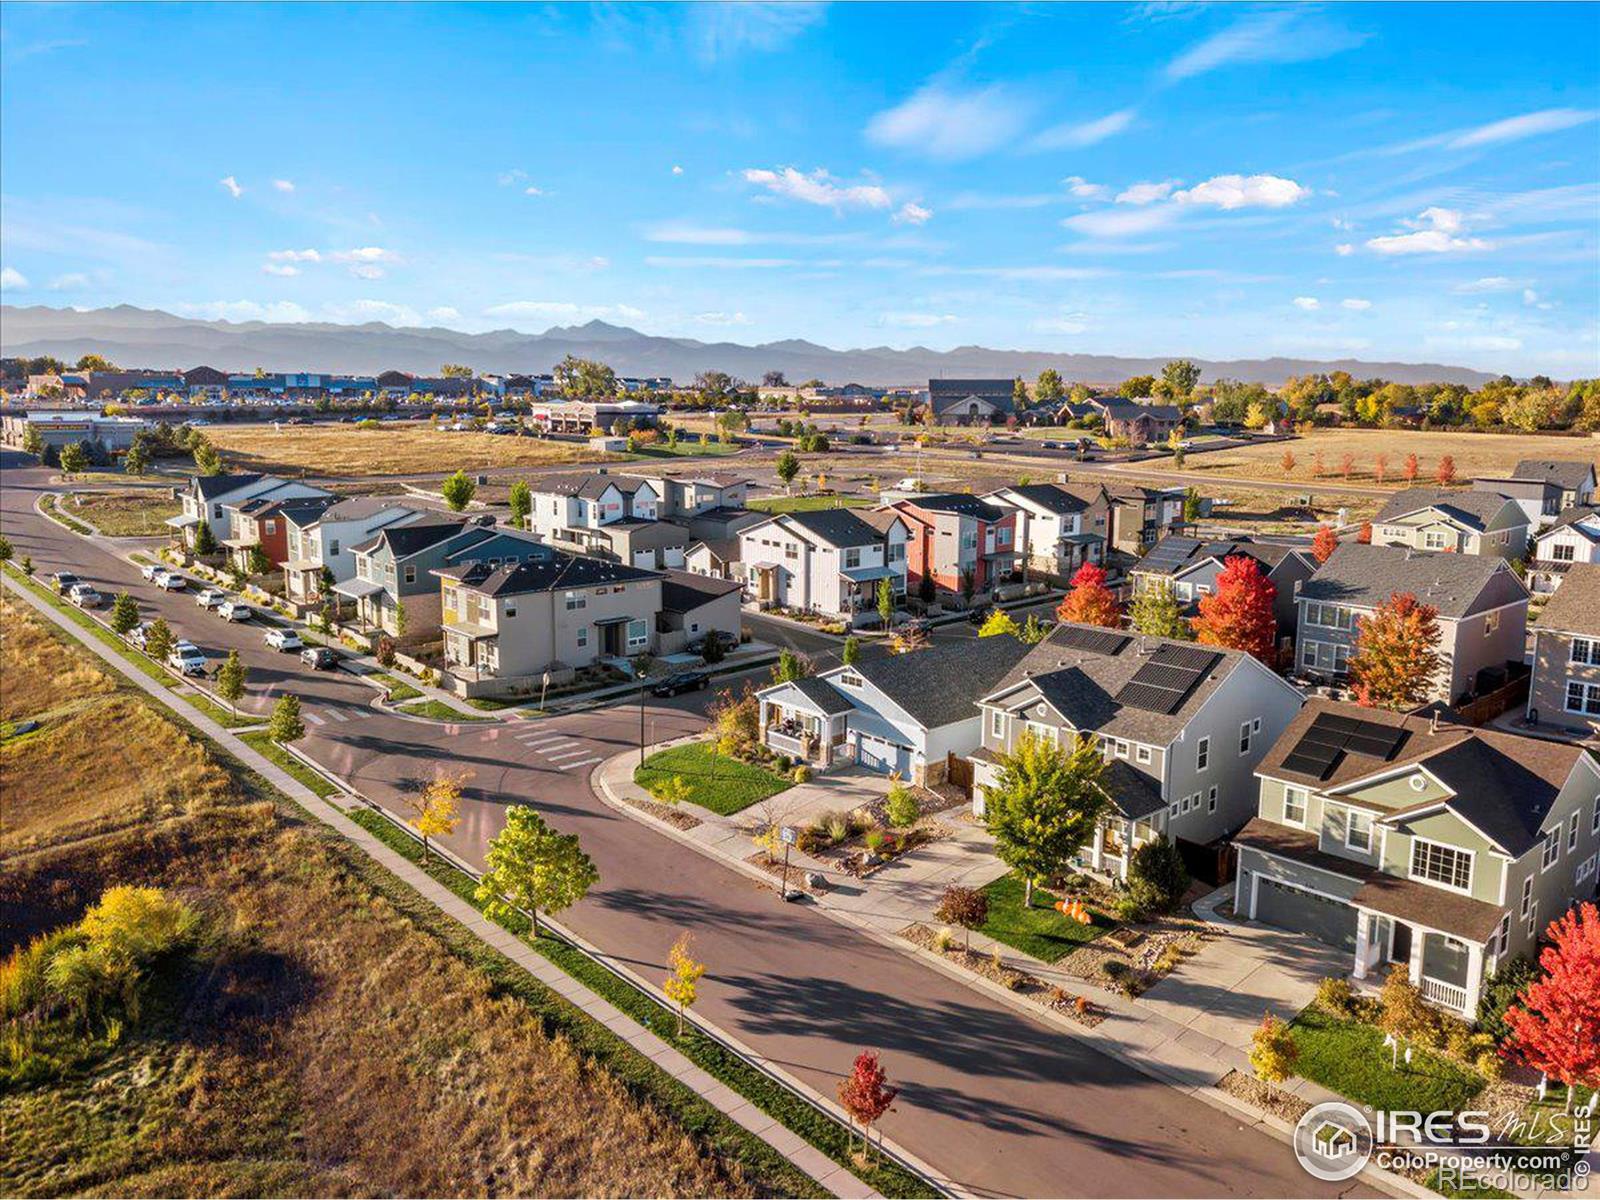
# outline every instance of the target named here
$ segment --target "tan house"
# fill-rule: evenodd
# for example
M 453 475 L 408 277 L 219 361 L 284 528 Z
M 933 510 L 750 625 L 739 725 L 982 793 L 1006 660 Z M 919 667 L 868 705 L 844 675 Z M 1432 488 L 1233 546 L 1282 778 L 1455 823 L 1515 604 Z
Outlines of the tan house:
M 1582 563 L 1569 567 L 1562 587 L 1551 596 L 1532 625 L 1533 643 L 1533 668 L 1526 716 L 1542 728 L 1566 730 L 1579 737 L 1590 738 L 1600 735 L 1600 564 Z
M 1512 498 L 1485 491 L 1462 492 L 1428 488 L 1414 488 L 1395 493 L 1373 519 L 1371 544 L 1475 555 L 1491 555 L 1506 559 L 1521 559 L 1526 551 L 1531 520 L 1524 508 Z

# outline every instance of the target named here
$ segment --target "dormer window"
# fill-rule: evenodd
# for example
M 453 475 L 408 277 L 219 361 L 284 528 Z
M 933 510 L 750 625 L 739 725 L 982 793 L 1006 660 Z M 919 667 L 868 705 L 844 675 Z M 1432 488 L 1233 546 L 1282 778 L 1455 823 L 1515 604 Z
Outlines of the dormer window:
M 851 671 L 846 671 L 841 674 L 838 680 L 841 685 L 849 687 L 854 687 L 858 688 L 864 686 L 864 680 L 859 674 Z

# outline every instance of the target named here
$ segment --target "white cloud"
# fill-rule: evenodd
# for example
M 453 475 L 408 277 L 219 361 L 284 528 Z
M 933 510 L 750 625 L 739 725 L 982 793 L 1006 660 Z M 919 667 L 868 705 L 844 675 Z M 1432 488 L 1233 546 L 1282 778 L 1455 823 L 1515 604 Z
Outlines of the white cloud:
M 338 322 L 352 323 L 381 322 L 398 326 L 413 326 L 421 324 L 421 318 L 415 310 L 407 306 L 391 302 L 372 299 L 361 299 L 345 304 L 324 306 L 328 319 Z
M 1567 129 L 1593 121 L 1600 116 L 1596 111 L 1565 108 L 1554 108 L 1530 113 L 1490 123 L 1456 135 L 1446 143 L 1449 148 L 1458 149 L 1489 145 Z
M 1455 236 L 1464 229 L 1462 214 L 1457 211 L 1435 206 L 1423 210 L 1416 219 L 1405 220 L 1400 223 L 1414 232 L 1372 238 L 1365 243 L 1368 248 L 1382 255 L 1444 254 L 1470 252 L 1492 249 L 1492 244 L 1480 238 Z
M 493 317 L 556 319 L 578 319 L 609 318 L 638 319 L 647 315 L 643 310 L 627 305 L 582 305 L 570 302 L 532 301 L 513 301 L 489 307 L 484 310 L 485 315 Z
M 1473 294 L 1488 293 L 1512 290 L 1519 286 L 1516 280 L 1503 276 L 1490 276 L 1456 285 L 1452 290 L 1458 294 Z
M 742 312 L 727 312 L 716 311 L 696 314 L 693 319 L 700 324 L 723 327 L 730 326 L 742 326 L 750 324 L 749 318 Z
M 1128 108 L 1113 112 L 1096 119 L 1080 123 L 1061 124 L 1042 131 L 1032 139 L 1032 145 L 1038 149 L 1080 148 L 1095 145 L 1129 128 L 1137 116 L 1137 109 Z
M 461 315 L 456 308 L 449 306 L 439 306 L 428 309 L 426 315 L 428 319 L 436 321 L 460 321 Z
M 54 277 L 47 286 L 49 290 L 58 292 L 82 290 L 89 287 L 92 281 L 88 275 L 83 273 L 67 273 Z
M 1176 192 L 1172 198 L 1181 203 L 1207 205 L 1227 210 L 1249 207 L 1279 208 L 1294 204 L 1310 195 L 1310 190 L 1290 179 L 1264 174 L 1245 176 L 1231 174 L 1214 177 L 1185 191 Z
M 680 165 L 674 164 L 671 169 L 671 173 L 675 176 L 680 176 L 684 174 L 684 168 Z
M 30 285 L 28 279 L 20 272 L 14 268 L 8 266 L 0 269 L 0 291 L 26 290 Z
M 1372 303 L 1370 300 L 1362 298 L 1346 298 L 1341 301 L 1341 307 L 1348 310 L 1355 311 L 1365 311 L 1371 309 Z
M 897 106 L 878 113 L 869 121 L 865 135 L 874 144 L 902 149 L 940 160 L 962 160 L 984 154 L 1012 141 L 1022 130 L 1030 107 L 999 87 L 962 91 L 940 84 L 928 84 Z
M 384 265 L 400 262 L 400 256 L 392 250 L 374 245 L 333 252 L 330 256 L 332 261 L 346 264 L 351 275 L 363 279 L 372 280 L 384 277 L 385 273 Z
M 1340 243 L 1335 246 L 1335 253 L 1341 257 L 1348 257 L 1354 253 L 1354 246 L 1350 243 Z
M 546 194 L 543 190 L 536 186 L 530 185 L 524 189 L 524 194 L 531 197 L 535 197 L 542 196 Z
M 1320 307 L 1320 302 L 1316 297 L 1300 296 L 1293 299 L 1294 305 L 1304 311 L 1317 311 Z
M 959 319 L 951 314 L 944 314 L 913 312 L 887 312 L 880 315 L 880 324 L 904 328 L 927 328 L 956 323 Z
M 239 198 L 243 193 L 244 189 L 237 181 L 234 176 L 230 175 L 222 178 L 218 181 L 220 186 L 226 190 L 235 199 Z
M 1142 182 L 1132 185 L 1116 195 L 1115 203 L 1140 206 L 1147 205 L 1167 198 L 1178 184 L 1177 179 L 1158 182 Z
M 1062 182 L 1073 196 L 1082 199 L 1101 199 L 1110 191 L 1105 185 L 1091 183 L 1079 176 L 1068 176 Z
M 892 216 L 892 221 L 897 224 L 907 224 L 918 226 L 925 224 L 935 214 L 929 209 L 916 203 L 907 202 Z
M 1263 12 L 1243 18 L 1228 28 L 1192 46 L 1170 62 L 1165 72 L 1168 79 L 1174 81 L 1190 78 L 1231 64 L 1260 62 L 1287 63 L 1314 61 L 1361 44 L 1367 38 L 1300 9 Z
M 1180 215 L 1175 205 L 1164 204 L 1124 210 L 1100 210 L 1082 213 L 1063 219 L 1061 225 L 1091 238 L 1111 238 L 1143 233 L 1169 225 Z
M 355 277 L 368 280 L 374 280 L 386 277 L 386 272 L 383 267 L 369 263 L 357 263 L 349 266 L 349 273 Z
M 268 262 L 263 264 L 262 271 L 267 274 L 282 277 L 293 277 L 301 274 L 300 268 L 287 263 Z
M 272 186 L 278 191 L 284 193 L 292 193 L 296 190 L 295 185 L 291 180 L 285 179 L 273 179 Z
M 846 208 L 886 209 L 892 202 L 886 190 L 875 184 L 839 185 L 825 169 L 819 168 L 807 175 L 792 167 L 785 167 L 778 170 L 746 168 L 742 173 L 745 180 L 779 196 L 840 211 Z
M 310 248 L 302 250 L 287 249 L 269 252 L 268 259 L 274 262 L 284 262 L 293 263 L 304 262 L 317 263 L 322 261 L 321 253 L 315 249 Z
M 737 4 L 712 4 L 696 6 L 689 10 L 692 24 L 689 31 L 701 61 L 711 63 L 746 50 L 768 52 L 778 50 L 823 18 L 826 5 L 819 3 L 771 3 L 749 2 Z

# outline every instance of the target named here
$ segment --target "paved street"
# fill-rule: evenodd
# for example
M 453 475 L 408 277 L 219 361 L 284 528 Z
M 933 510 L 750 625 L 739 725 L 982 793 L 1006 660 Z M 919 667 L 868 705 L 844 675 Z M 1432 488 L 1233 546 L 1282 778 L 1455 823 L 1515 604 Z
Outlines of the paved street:
M 160 595 L 114 554 L 39 517 L 30 509 L 48 474 L 7 453 L 0 509 L 18 558 L 30 555 L 39 576 L 64 565 L 108 591 L 127 589 L 214 655 L 237 645 L 254 678 L 245 707 L 260 712 L 284 689 L 303 695 L 309 720 L 303 750 L 391 809 L 437 770 L 471 770 L 463 821 L 451 848 L 476 863 L 510 803 L 533 803 L 564 831 L 577 833 L 600 870 L 600 884 L 563 919 L 577 932 L 650 978 L 663 975 L 667 948 L 687 928 L 709 970 L 697 1011 L 829 1095 L 858 1048 L 877 1048 L 902 1095 L 884 1131 L 974 1192 L 991 1195 L 1238 1196 L 1335 1195 L 1349 1190 L 1311 1180 L 1279 1141 L 1167 1087 L 807 908 L 782 903 L 774 893 L 613 811 L 595 797 L 587 777 L 594 761 L 639 743 L 641 712 L 635 703 L 538 721 L 446 724 L 416 721 L 371 708 L 371 689 L 346 676 L 315 675 L 261 645 L 261 630 L 226 625 L 196 608 L 191 597 Z M 644 738 L 648 743 L 692 732 L 703 725 L 703 694 L 644 705 Z

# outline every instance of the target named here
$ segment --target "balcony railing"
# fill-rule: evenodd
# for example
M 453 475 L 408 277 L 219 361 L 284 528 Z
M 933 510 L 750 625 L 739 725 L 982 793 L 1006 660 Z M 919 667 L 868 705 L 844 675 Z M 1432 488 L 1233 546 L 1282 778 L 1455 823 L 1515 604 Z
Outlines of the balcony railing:
M 773 728 L 769 728 L 765 736 L 765 743 L 772 750 L 798 758 L 805 757 L 803 738 L 781 733 Z
M 1465 1013 L 1467 1006 L 1467 993 L 1466 988 L 1424 976 L 1421 980 L 1420 989 L 1424 999 L 1459 1013 Z

